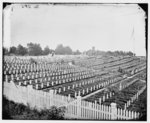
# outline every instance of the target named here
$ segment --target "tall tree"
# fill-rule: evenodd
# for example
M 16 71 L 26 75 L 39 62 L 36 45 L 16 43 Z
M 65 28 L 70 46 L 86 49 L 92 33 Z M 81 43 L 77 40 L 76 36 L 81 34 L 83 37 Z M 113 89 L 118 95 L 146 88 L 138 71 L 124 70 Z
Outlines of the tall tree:
M 57 54 L 63 54 L 64 53 L 64 49 L 62 44 L 60 44 L 56 47 L 55 52 Z
M 17 52 L 17 48 L 15 46 L 11 46 L 13 47 L 10 47 L 10 49 L 9 53 L 12 54 L 16 54 Z
M 64 54 L 68 54 L 66 55 L 71 54 L 72 54 L 72 50 L 69 46 L 65 46 L 67 47 L 64 47 Z
M 8 55 L 9 53 L 8 49 L 4 47 L 3 48 L 3 55 Z
M 17 50 L 17 54 L 19 55 L 23 55 L 27 54 L 27 49 L 21 45 L 18 45 Z
M 35 44 L 37 43 L 34 44 L 32 43 L 28 43 L 27 46 L 28 47 L 28 51 L 29 55 L 38 56 L 38 55 L 42 55 L 42 49 L 40 45 L 41 44 Z
M 77 49 L 74 53 L 74 55 L 78 55 L 82 53 L 78 50 Z
M 56 47 L 55 52 L 57 54 L 62 54 L 60 55 L 68 54 L 66 55 L 71 54 L 72 54 L 72 49 L 68 46 L 65 47 L 61 44 L 60 44 Z
M 47 55 L 53 51 L 51 50 L 50 50 L 48 46 L 46 46 L 43 51 L 43 55 Z

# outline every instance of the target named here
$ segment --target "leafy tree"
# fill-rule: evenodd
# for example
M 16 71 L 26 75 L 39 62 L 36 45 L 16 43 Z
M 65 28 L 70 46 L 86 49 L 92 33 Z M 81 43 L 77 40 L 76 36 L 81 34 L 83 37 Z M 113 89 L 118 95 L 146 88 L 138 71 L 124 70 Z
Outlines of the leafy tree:
M 63 54 L 64 51 L 63 46 L 64 45 L 60 44 L 56 47 L 55 52 L 57 54 Z
M 105 53 L 108 55 L 119 56 L 123 56 L 127 55 L 131 56 L 135 56 L 135 54 L 130 51 L 128 52 L 119 51 L 115 51 L 113 52 L 109 51 Z
M 38 55 L 42 55 L 42 49 L 40 45 L 41 44 L 35 44 L 37 43 L 34 44 L 32 43 L 28 43 L 27 46 L 28 47 L 28 51 L 29 55 L 38 56 Z
M 82 53 L 78 50 L 77 49 L 74 53 L 74 55 L 80 55 Z
M 19 55 L 23 55 L 27 54 L 27 49 L 21 45 L 18 45 L 17 50 L 17 54 Z
M 43 55 L 49 55 L 47 54 L 52 53 L 52 50 L 48 48 L 50 47 L 46 46 L 43 51 Z
M 4 47 L 3 48 L 3 53 L 4 55 L 8 55 L 9 53 L 8 49 Z
M 128 54 L 126 55 L 133 56 L 135 55 L 130 51 L 126 53 Z
M 10 54 L 16 54 L 17 52 L 17 48 L 14 46 L 10 47 L 9 55 Z
M 65 47 L 61 44 L 60 44 L 56 47 L 55 52 L 57 54 L 62 54 L 60 55 L 68 54 L 72 54 L 72 49 L 68 46 Z
M 64 54 L 72 54 L 72 50 L 69 46 L 65 46 L 67 47 L 64 47 Z

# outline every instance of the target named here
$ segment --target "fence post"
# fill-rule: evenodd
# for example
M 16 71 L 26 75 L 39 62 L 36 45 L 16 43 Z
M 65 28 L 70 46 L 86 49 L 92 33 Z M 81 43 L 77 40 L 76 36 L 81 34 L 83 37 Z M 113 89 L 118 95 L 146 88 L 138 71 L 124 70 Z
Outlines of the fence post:
M 81 117 L 81 96 L 77 96 L 77 116 L 79 120 Z
M 32 85 L 27 85 L 27 99 L 29 100 L 27 100 L 29 104 L 31 104 L 35 101 L 30 101 L 32 100 L 31 96 L 32 98 L 32 92 L 31 94 L 32 89 Z
M 54 96 L 53 93 L 54 95 L 54 90 L 50 90 L 50 106 L 53 106 L 53 99 L 54 101 L 53 96 Z
M 113 120 L 117 119 L 117 110 L 116 103 L 111 103 L 111 119 Z
M 70 98 L 70 93 L 68 96 L 68 101 L 70 101 L 71 97 Z

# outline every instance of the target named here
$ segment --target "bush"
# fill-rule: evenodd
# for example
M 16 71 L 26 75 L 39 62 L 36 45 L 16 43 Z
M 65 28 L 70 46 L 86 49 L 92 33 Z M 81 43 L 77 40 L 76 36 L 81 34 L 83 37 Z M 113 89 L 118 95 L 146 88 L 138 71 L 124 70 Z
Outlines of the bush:
M 39 111 L 35 109 L 30 109 L 29 106 L 26 106 L 22 104 L 15 103 L 12 101 L 7 100 L 3 95 L 3 107 L 2 118 L 5 119 L 9 119 L 30 120 L 63 120 L 64 118 L 65 109 L 64 107 L 58 108 L 54 106 L 53 106 L 49 109 L 47 109 Z

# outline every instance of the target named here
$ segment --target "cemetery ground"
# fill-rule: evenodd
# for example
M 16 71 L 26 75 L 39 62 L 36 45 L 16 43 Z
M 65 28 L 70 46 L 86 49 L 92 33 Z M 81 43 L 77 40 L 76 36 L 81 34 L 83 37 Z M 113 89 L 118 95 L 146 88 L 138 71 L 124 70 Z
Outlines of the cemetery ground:
M 10 115 L 15 114 L 17 115 L 10 118 L 17 119 L 21 118 L 18 114 L 18 112 L 26 117 L 22 119 L 57 119 L 56 117 L 52 118 L 51 114 L 55 114 L 53 110 L 55 106 L 55 112 L 59 110 L 58 119 L 71 119 L 94 120 L 146 120 L 147 112 L 147 85 L 146 81 L 147 77 L 146 66 L 146 57 L 145 59 L 135 56 L 124 55 L 116 56 L 107 55 L 101 56 L 73 55 L 60 57 L 56 56 L 48 56 L 4 56 L 3 80 L 3 94 L 6 98 L 2 99 L 7 102 L 3 108 L 3 112 L 6 112 Z M 12 113 L 12 108 L 8 109 L 8 104 L 11 104 L 15 112 L 15 108 L 17 113 L 16 113 Z M 60 117 L 59 113 L 61 113 L 60 108 L 64 108 L 65 110 Z M 42 115 L 48 113 L 50 115 Z M 21 109 L 16 109 L 19 107 Z M 25 112 L 30 112 L 29 114 Z

